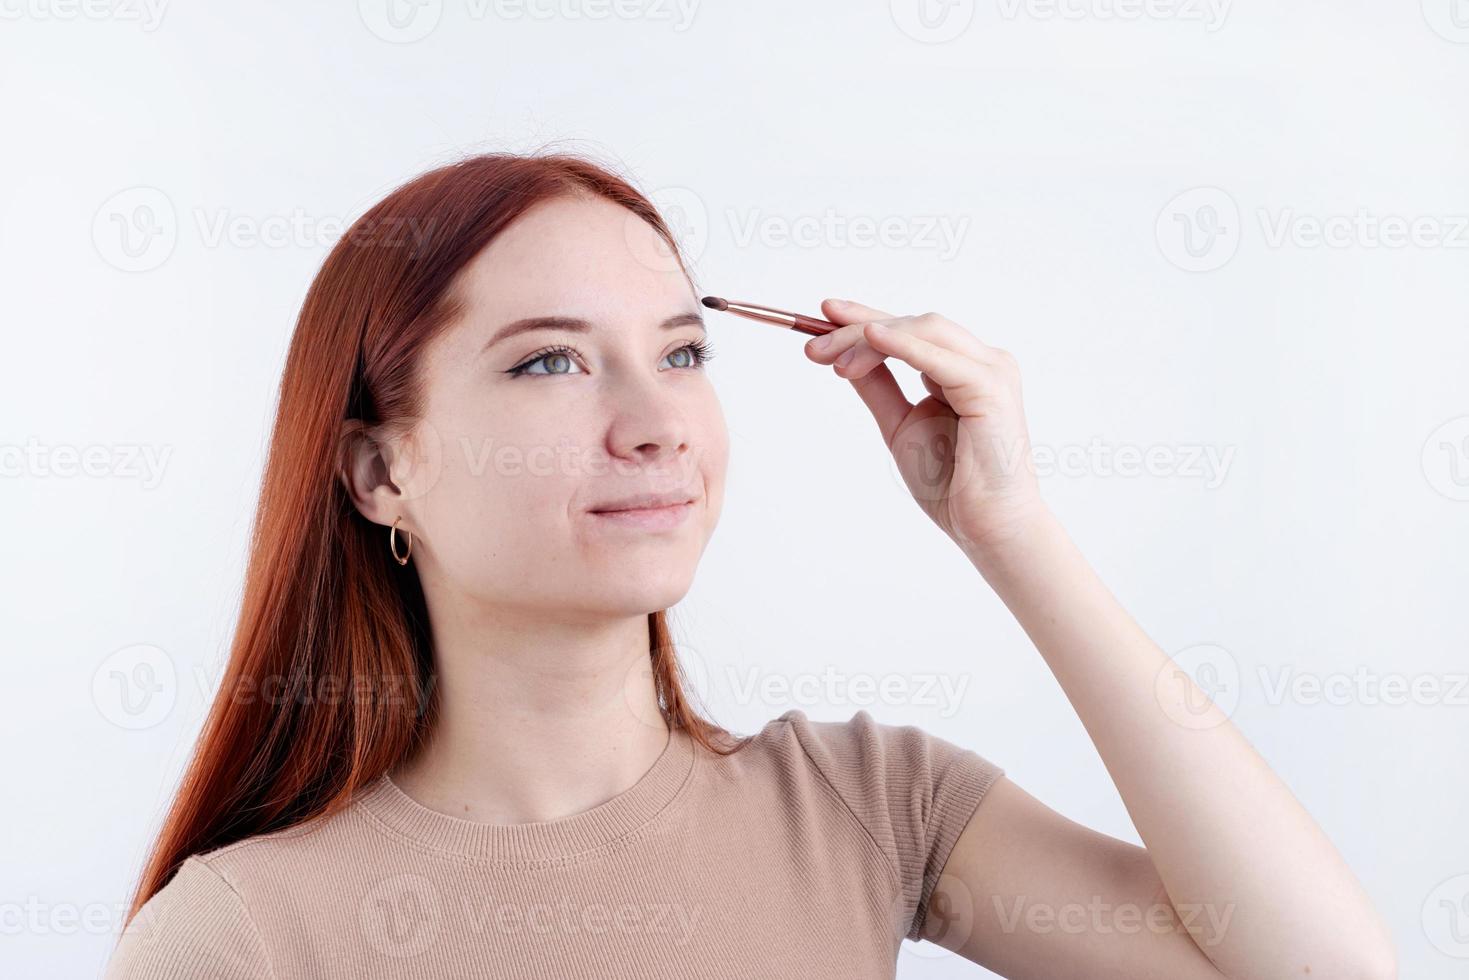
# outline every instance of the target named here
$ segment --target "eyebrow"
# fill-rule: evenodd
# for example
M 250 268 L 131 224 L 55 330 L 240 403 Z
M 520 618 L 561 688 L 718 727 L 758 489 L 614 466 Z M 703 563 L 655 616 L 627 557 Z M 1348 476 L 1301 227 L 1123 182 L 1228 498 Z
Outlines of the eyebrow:
M 554 330 L 585 333 L 593 330 L 593 323 L 583 318 L 561 316 L 538 316 L 516 320 L 500 328 L 482 348 L 486 350 L 506 339 L 526 332 Z M 708 333 L 702 315 L 692 312 L 685 312 L 668 317 L 658 327 L 662 330 L 670 330 L 685 326 L 696 326 Z

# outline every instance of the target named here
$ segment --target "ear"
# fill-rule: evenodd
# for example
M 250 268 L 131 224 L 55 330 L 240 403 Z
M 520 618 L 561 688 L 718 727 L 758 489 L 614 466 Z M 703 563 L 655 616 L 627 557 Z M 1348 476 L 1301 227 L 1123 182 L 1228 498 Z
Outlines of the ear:
M 384 457 L 379 435 L 358 419 L 348 419 L 343 424 L 340 435 L 337 474 L 354 506 L 368 520 L 388 527 L 401 514 L 402 492 L 391 480 L 388 462 Z

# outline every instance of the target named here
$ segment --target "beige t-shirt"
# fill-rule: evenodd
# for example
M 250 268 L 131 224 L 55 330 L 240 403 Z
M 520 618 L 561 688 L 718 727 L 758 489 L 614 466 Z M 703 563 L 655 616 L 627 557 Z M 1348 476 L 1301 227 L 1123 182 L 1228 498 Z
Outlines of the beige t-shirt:
M 1001 770 L 984 758 L 914 726 L 882 724 L 860 709 L 847 721 L 813 721 L 796 708 L 767 723 L 751 743 L 727 758 L 711 753 L 677 730 L 651 769 L 631 788 L 599 806 L 555 821 L 509 825 L 470 822 L 423 807 L 384 776 L 364 789 L 349 808 L 329 818 L 246 839 L 190 858 L 130 922 L 106 967 L 107 978 L 410 978 L 485 977 L 859 980 L 894 977 L 901 940 L 920 936 L 933 887 L 960 831 Z

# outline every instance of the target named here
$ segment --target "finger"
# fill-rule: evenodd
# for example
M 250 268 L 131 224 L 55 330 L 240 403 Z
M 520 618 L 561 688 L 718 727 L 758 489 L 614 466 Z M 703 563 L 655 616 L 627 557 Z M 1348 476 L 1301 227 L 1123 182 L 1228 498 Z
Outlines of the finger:
M 885 364 L 879 364 L 861 378 L 852 379 L 851 384 L 870 411 L 878 426 L 886 447 L 891 448 L 898 427 L 914 406 L 909 402 Z
M 864 339 L 880 354 L 898 358 L 917 370 L 926 374 L 936 383 L 948 390 L 979 385 L 981 375 L 988 366 L 908 331 L 873 323 L 865 325 Z
M 989 363 L 999 357 L 997 350 L 981 342 L 961 326 L 938 315 L 933 313 L 879 322 L 896 330 L 907 332 L 979 363 Z M 888 356 L 887 352 L 877 350 L 867 341 L 865 329 L 862 340 L 848 345 L 854 353 L 841 364 L 839 355 L 833 359 L 838 375 L 849 378 L 859 377 Z M 854 325 L 842 330 L 853 329 L 861 325 Z
M 843 326 L 875 320 L 895 319 L 893 314 L 853 301 L 829 297 L 821 302 L 823 316 L 830 322 Z M 830 359 L 840 356 L 856 339 L 861 331 L 844 333 L 839 329 L 809 340 L 805 347 L 807 355 L 820 363 L 830 363 Z M 831 358 L 823 358 L 822 354 L 829 354 Z
M 881 322 L 889 324 L 895 324 L 906 318 L 898 317 L 881 320 L 861 320 L 838 328 L 823 335 L 809 339 L 804 347 L 807 356 L 816 362 L 830 364 L 854 346 L 862 342 L 864 325 L 869 322 Z
M 829 298 L 824 300 L 821 305 L 824 316 L 831 322 L 843 325 L 869 320 L 892 319 L 894 314 L 848 300 Z
M 943 391 L 942 387 L 937 384 L 928 374 L 924 373 L 920 375 L 924 388 L 937 400 L 946 405 L 950 405 Z
M 912 315 L 898 316 L 850 301 L 826 300 L 822 309 L 841 315 L 829 317 L 832 321 L 845 325 L 863 322 L 863 318 L 851 316 L 852 311 L 862 311 L 869 315 L 864 318 L 871 321 L 888 322 L 898 320 L 909 321 L 925 329 L 922 335 L 931 340 L 964 352 L 981 361 L 995 360 L 998 350 L 985 343 L 963 326 L 935 312 Z M 830 307 L 825 304 L 842 302 L 848 305 L 840 307 Z

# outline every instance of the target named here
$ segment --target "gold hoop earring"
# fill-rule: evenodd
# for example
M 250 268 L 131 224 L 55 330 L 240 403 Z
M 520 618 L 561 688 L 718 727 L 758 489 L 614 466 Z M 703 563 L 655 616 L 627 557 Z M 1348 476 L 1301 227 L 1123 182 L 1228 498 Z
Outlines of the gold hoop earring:
M 397 526 L 402 517 L 400 515 L 393 523 L 390 532 L 390 549 L 396 561 L 401 565 L 406 565 L 411 555 L 413 540 L 412 532 L 405 529 L 405 533 L 408 539 L 408 549 L 406 553 L 400 556 L 396 546 L 396 540 Z

